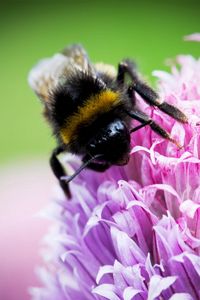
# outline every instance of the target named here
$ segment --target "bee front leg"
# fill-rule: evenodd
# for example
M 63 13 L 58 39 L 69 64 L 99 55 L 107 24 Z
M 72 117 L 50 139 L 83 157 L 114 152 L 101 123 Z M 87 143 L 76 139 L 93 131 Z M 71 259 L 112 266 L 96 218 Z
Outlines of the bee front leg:
M 137 70 L 136 64 L 135 62 L 127 59 L 119 63 L 118 68 L 117 80 L 118 84 L 124 84 L 125 79 L 125 75 L 128 74 L 131 78 L 131 79 L 135 80 L 137 77 L 137 73 L 136 68 Z
M 159 96 L 152 88 L 139 78 L 136 67 L 136 64 L 132 61 L 128 59 L 126 59 L 119 64 L 118 71 L 117 80 L 118 84 L 123 84 L 125 79 L 125 75 L 128 74 L 132 80 L 133 81 L 128 91 L 129 94 L 131 98 L 132 98 L 136 97 L 134 95 L 135 90 L 144 100 L 145 102 L 151 106 L 156 106 L 162 111 L 169 115 L 180 122 L 185 123 L 189 122 L 185 114 L 176 107 L 166 102 L 161 100 Z M 132 97 L 131 97 L 131 93 L 132 93 Z
M 57 148 L 53 150 L 50 160 L 50 165 L 52 170 L 54 174 L 58 180 L 60 185 L 64 192 L 67 197 L 68 198 L 70 199 L 71 198 L 71 194 L 68 183 L 67 183 L 63 180 L 61 180 L 61 177 L 66 175 L 65 171 L 62 165 L 58 159 L 57 157 L 60 153 L 64 152 L 63 148 L 61 147 L 57 147 Z
M 130 130 L 131 133 L 136 131 L 141 128 L 147 125 L 149 125 L 154 132 L 155 132 L 162 137 L 166 139 L 167 139 L 173 143 L 179 148 L 181 148 L 180 144 L 174 139 L 171 136 L 169 132 L 168 132 L 158 124 L 154 121 L 147 115 L 141 111 L 137 110 L 132 110 L 134 111 L 127 111 L 127 114 L 132 118 L 143 124 L 141 125 L 140 125 Z

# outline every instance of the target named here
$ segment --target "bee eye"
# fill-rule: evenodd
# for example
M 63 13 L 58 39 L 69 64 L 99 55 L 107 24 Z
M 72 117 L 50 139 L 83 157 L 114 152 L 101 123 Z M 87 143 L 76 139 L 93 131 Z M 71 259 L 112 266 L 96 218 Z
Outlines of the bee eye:
M 92 142 L 88 144 L 87 151 L 90 155 L 93 155 L 91 156 L 98 154 L 96 153 L 100 151 L 98 151 L 99 149 L 98 144 L 97 144 L 93 142 Z
M 96 148 L 96 145 L 92 143 L 88 145 L 90 146 L 89 147 L 92 149 Z
M 89 152 L 93 153 L 96 148 L 96 145 L 94 143 L 90 143 L 88 146 L 88 148 Z

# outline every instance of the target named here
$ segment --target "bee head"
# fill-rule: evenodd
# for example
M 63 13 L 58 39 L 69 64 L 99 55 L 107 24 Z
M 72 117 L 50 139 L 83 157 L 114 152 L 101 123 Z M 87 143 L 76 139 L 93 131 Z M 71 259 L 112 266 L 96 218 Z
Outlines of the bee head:
M 100 128 L 90 141 L 89 141 L 87 149 L 89 153 L 93 156 L 101 154 L 101 161 L 107 162 L 113 165 L 123 165 L 127 163 L 129 159 L 130 147 L 130 134 L 128 129 L 126 123 L 119 119 L 116 119 L 111 122 L 107 124 Z

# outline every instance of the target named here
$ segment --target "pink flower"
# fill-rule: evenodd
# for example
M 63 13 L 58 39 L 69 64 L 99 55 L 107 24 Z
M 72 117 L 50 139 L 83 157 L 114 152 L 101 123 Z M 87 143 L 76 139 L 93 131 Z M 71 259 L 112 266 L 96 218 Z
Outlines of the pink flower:
M 178 66 L 172 66 L 172 73 L 155 71 L 154 75 L 159 79 L 158 88 L 163 99 L 181 108 L 189 118 L 189 124 L 183 125 L 178 123 L 157 109 L 151 108 L 140 100 L 142 110 L 149 114 L 156 121 L 169 131 L 172 135 L 184 148 L 178 149 L 176 145 L 159 137 L 149 128 L 143 128 L 132 135 L 132 149 L 130 163 L 124 167 L 113 167 L 101 174 L 90 171 L 84 171 L 71 183 L 72 201 L 67 201 L 61 192 L 57 197 L 57 201 L 52 211 L 57 220 L 57 228 L 49 235 L 48 242 L 49 243 L 47 269 L 40 272 L 44 284 L 44 288 L 32 289 L 33 299 L 37 300 L 92 299 L 128 300 L 135 299 L 168 299 L 172 300 L 181 299 L 200 299 L 200 156 L 199 150 L 200 134 L 200 62 L 191 56 L 179 56 L 177 60 Z M 77 168 L 78 162 L 70 161 L 71 167 Z
M 38 216 L 38 211 L 42 206 L 47 205 L 48 199 L 51 193 L 51 186 L 54 182 L 54 178 L 44 160 L 24 161 L 23 160 L 0 169 L 0 219 L 1 219 L 0 232 L 1 239 L 0 246 L 1 257 L 0 262 L 0 300 L 14 300 L 18 299 L 23 300 L 31 299 L 27 290 L 30 285 L 38 285 L 39 283 L 35 275 L 34 269 L 35 265 L 43 263 L 38 254 L 38 248 L 43 235 L 46 233 L 50 223 Z

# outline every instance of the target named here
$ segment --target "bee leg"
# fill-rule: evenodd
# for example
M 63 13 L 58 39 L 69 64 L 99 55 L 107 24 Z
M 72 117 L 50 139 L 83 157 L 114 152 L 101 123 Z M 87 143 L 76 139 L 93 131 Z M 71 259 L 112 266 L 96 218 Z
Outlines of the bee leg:
M 133 76 L 134 78 L 136 73 L 137 74 L 136 70 L 137 68 L 136 63 L 128 59 L 125 60 L 119 63 L 118 68 L 117 80 L 118 84 L 124 84 L 125 79 L 125 75 L 128 74 L 134 81 Z
M 125 74 L 128 74 L 133 81 L 128 91 L 130 96 L 132 89 L 132 94 L 134 98 L 134 91 L 135 91 L 151 106 L 157 106 L 159 109 L 172 117 L 182 123 L 186 123 L 189 121 L 188 120 L 185 114 L 176 107 L 165 102 L 161 101 L 158 94 L 150 87 L 140 79 L 139 78 L 136 70 L 136 66 L 135 63 L 130 60 L 127 59 L 120 63 L 118 69 L 118 73 L 117 80 L 119 84 L 124 82 L 125 78 Z
M 57 148 L 53 150 L 50 160 L 50 165 L 53 172 L 57 179 L 58 179 L 59 183 L 63 190 L 65 194 L 69 199 L 71 198 L 71 194 L 68 183 L 67 183 L 63 180 L 61 180 L 61 177 L 66 175 L 63 167 L 57 157 L 60 153 L 64 152 L 64 151 L 61 147 L 57 147 Z
M 144 121 L 144 123 L 135 127 L 130 130 L 130 134 L 131 133 L 135 132 L 144 127 L 151 124 L 152 122 L 152 120 L 150 119 L 146 121 Z
M 169 140 L 175 144 L 178 148 L 182 148 L 182 147 L 176 140 L 171 137 L 170 133 L 169 133 L 158 124 L 152 120 L 149 116 L 142 112 L 138 110 L 133 110 L 135 111 L 127 111 L 127 114 L 132 118 L 138 121 L 144 125 L 144 126 L 149 125 L 154 132 L 155 132 L 162 137 Z M 131 132 L 136 131 L 136 130 L 142 128 L 139 126 L 137 127 L 132 129 Z
M 100 163 L 98 163 L 92 162 L 88 164 L 87 167 L 88 168 L 95 171 L 99 172 L 103 172 L 109 168 L 110 166 L 110 164 L 106 162 Z M 83 163 L 84 162 L 88 161 L 89 157 L 90 156 L 86 155 L 82 158 Z

